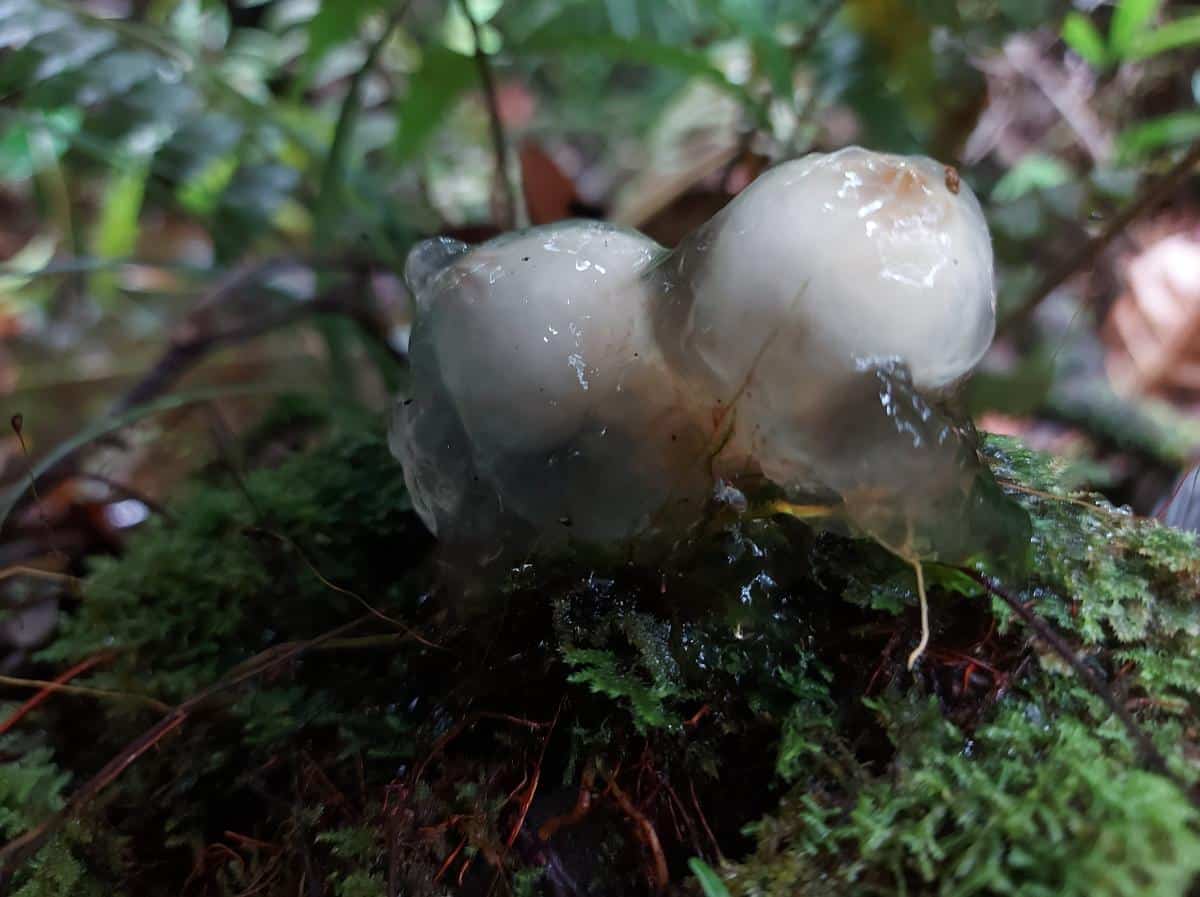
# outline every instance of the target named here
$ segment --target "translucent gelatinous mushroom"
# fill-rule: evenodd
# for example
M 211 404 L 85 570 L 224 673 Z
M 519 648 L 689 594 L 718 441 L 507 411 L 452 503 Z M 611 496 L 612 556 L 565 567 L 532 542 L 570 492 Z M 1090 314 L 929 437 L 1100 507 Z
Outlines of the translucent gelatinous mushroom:
M 841 381 L 867 365 L 899 361 L 905 365 L 916 389 L 929 393 L 943 392 L 969 373 L 991 343 L 995 318 L 992 251 L 987 227 L 975 197 L 954 171 L 928 159 L 880 154 L 853 147 L 826 155 L 816 154 L 778 166 L 763 175 L 675 251 L 665 274 L 672 286 L 658 312 L 658 334 L 677 366 L 724 405 L 734 406 L 732 449 L 756 460 L 768 477 L 783 484 L 806 480 L 806 434 L 817 434 L 837 409 Z
M 992 252 L 988 230 L 976 198 L 953 170 L 924 157 L 900 157 L 852 147 L 827 155 L 815 154 L 769 169 L 677 250 L 674 274 L 683 290 L 672 303 L 674 335 L 682 344 L 681 358 L 704 366 L 716 389 L 731 395 L 755 366 L 761 371 L 790 363 L 802 365 L 814 355 L 852 362 L 867 359 L 903 359 L 919 390 L 939 390 L 968 374 L 992 342 L 995 314 Z
M 850 149 L 786 163 L 764 174 L 719 214 L 671 253 L 638 233 L 590 222 L 567 222 L 502 237 L 474 248 L 448 240 L 428 241 L 415 248 L 405 272 L 419 304 L 412 340 L 413 390 L 394 415 L 393 438 L 418 511 L 431 529 L 448 539 L 621 539 L 694 521 L 717 481 L 763 476 L 788 492 L 831 490 L 843 496 L 854 520 L 880 538 L 893 538 L 970 492 L 974 455 L 958 431 L 920 396 L 945 392 L 968 373 L 989 345 L 995 321 L 990 240 L 977 201 L 953 171 L 930 161 Z
M 684 478 L 693 480 L 688 491 L 695 496 L 706 436 L 693 424 L 693 400 L 667 366 L 653 336 L 644 279 L 664 250 L 640 234 L 597 223 L 568 222 L 501 237 L 471 250 L 439 240 L 418 245 L 408 263 L 408 278 L 417 297 L 418 311 L 412 338 L 413 396 L 398 408 L 393 427 L 393 448 L 402 459 L 417 511 L 438 534 L 475 534 L 503 516 L 544 537 L 571 535 L 591 542 L 626 538 L 645 528 Z

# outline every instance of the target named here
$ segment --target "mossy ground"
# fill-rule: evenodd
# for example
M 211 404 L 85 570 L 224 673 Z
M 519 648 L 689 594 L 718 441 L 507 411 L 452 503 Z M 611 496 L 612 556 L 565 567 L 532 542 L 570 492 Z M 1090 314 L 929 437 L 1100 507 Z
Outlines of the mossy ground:
M 933 642 L 914 675 L 903 664 L 918 635 L 912 571 L 873 544 L 820 533 L 784 517 L 714 525 L 650 565 L 629 554 L 531 560 L 465 589 L 407 507 L 400 473 L 375 425 L 323 425 L 317 444 L 270 463 L 250 442 L 239 474 L 222 465 L 205 472 L 166 519 L 149 523 L 121 557 L 95 560 L 79 603 L 42 659 L 48 672 L 87 658 L 102 658 L 79 684 L 178 704 L 240 671 L 244 678 L 210 694 L 94 794 L 14 874 L 16 894 L 240 895 L 631 894 L 835 895 L 870 894 L 1186 895 L 1200 870 L 1200 812 L 1177 784 L 1143 769 L 1125 730 L 1059 660 L 1026 633 L 1007 607 L 952 570 L 930 566 Z M 987 447 L 995 474 L 1033 519 L 1032 574 L 1006 585 L 1069 639 L 1151 736 L 1179 779 L 1200 778 L 1200 555 L 1192 538 L 1060 489 L 1055 463 L 995 439 Z M 10 839 L 43 822 L 162 715 L 132 699 L 56 695 L 0 739 L 0 832 Z M 358 625 L 322 642 L 308 642 L 357 618 Z

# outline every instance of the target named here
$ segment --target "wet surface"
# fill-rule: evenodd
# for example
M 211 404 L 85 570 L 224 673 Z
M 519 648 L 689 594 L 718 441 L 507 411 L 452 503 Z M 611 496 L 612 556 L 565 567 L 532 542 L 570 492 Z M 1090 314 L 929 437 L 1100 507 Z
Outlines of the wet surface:
M 469 543 L 604 543 L 684 530 L 698 521 L 724 483 L 781 490 L 789 500 L 838 495 L 852 524 L 883 541 L 937 556 L 957 538 L 981 472 L 968 429 L 955 424 L 922 394 L 940 395 L 967 374 L 990 343 L 994 322 L 991 249 L 986 227 L 972 192 L 932 160 L 882 155 L 854 148 L 778 165 L 671 253 L 637 233 L 596 222 L 567 222 L 510 234 L 476 247 L 440 238 L 416 246 L 406 269 L 420 309 L 412 341 L 413 391 L 396 406 L 391 437 L 422 520 L 445 541 Z

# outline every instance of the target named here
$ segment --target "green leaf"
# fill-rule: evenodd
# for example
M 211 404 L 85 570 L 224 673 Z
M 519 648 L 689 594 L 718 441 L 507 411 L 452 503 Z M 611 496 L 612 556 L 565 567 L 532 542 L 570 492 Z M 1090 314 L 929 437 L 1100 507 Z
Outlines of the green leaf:
M 1138 35 L 1131 45 L 1127 54 L 1129 59 L 1143 59 L 1179 48 L 1200 44 L 1200 15 L 1192 15 L 1167 23 Z
M 17 294 L 19 299 L 19 291 L 38 275 L 40 271 L 52 261 L 56 249 L 57 241 L 53 234 L 40 234 L 33 237 L 19 250 L 6 261 L 0 274 L 0 296 L 9 293 Z
M 1068 166 L 1054 157 L 1038 153 L 1030 153 L 1019 160 L 1001 179 L 993 188 L 992 199 L 998 202 L 1011 202 L 1030 192 L 1051 189 L 1072 181 L 1073 173 Z
M 309 41 L 308 54 L 308 63 L 310 68 L 333 47 L 356 36 L 362 21 L 371 13 L 389 5 L 383 0 L 337 0 L 337 2 L 327 2 L 320 4 L 319 12 L 309 21 L 308 32 Z
M 945 591 L 968 597 L 974 597 L 984 594 L 986 590 L 978 583 L 956 568 L 935 563 L 927 563 L 922 567 L 927 586 L 940 588 Z
M 614 32 L 624 37 L 631 37 L 637 34 L 639 30 L 639 14 L 636 0 L 605 0 L 605 5 L 611 27 Z
M 705 897 L 731 897 L 729 890 L 714 870 L 700 858 L 694 858 L 689 861 L 689 868 L 699 884 Z
M 115 259 L 133 255 L 137 245 L 139 232 L 139 222 L 149 170 L 149 161 L 136 161 L 124 167 L 112 169 L 104 193 L 99 217 L 92 232 L 92 252 L 98 259 Z M 117 275 L 112 270 L 101 270 L 91 276 L 90 285 L 93 292 L 102 299 L 114 297 L 118 291 Z
M 1128 128 L 1119 135 L 1117 143 L 1121 158 L 1130 159 L 1141 157 L 1165 147 L 1187 143 L 1200 137 L 1200 111 L 1187 111 L 1167 115 L 1134 125 Z
M 474 59 L 441 47 L 430 47 L 424 51 L 422 65 L 410 78 L 408 89 L 397 110 L 397 133 L 395 151 L 400 160 L 408 160 L 416 154 L 444 119 L 447 111 L 457 97 L 475 82 L 476 70 Z
M 442 30 L 442 43 L 449 48 L 464 55 L 473 56 L 475 52 L 475 30 L 466 16 L 460 3 L 452 2 L 447 11 Z M 501 34 L 489 23 L 502 6 L 500 0 L 465 0 L 479 33 L 480 43 L 485 53 L 489 55 L 498 52 L 502 44 Z
M 1126 59 L 1135 42 L 1146 32 L 1151 20 L 1157 12 L 1161 4 L 1161 0 L 1121 0 L 1117 6 L 1110 24 L 1109 37 L 1109 50 L 1117 59 Z
M 753 41 L 754 51 L 760 65 L 767 76 L 776 95 L 785 98 L 790 97 L 793 90 L 793 64 L 790 52 L 772 36 L 757 38 Z
M 209 215 L 216 209 L 221 197 L 237 171 L 238 165 L 238 156 L 235 152 L 212 158 L 194 175 L 181 185 L 176 192 L 176 197 L 183 207 L 193 214 L 201 216 Z
M 703 52 L 684 47 L 667 45 L 643 38 L 627 38 L 614 34 L 599 34 L 589 31 L 576 31 L 569 23 L 555 22 L 530 35 L 515 50 L 524 54 L 591 54 L 625 62 L 634 62 L 672 70 L 710 81 L 723 90 L 731 94 L 762 119 L 763 113 L 759 104 L 743 86 L 730 81 L 722 71 L 711 62 Z
M 679 689 L 668 680 L 647 684 L 636 671 L 623 668 L 613 654 L 600 649 L 564 648 L 563 657 L 575 670 L 568 677 L 569 682 L 587 686 L 592 692 L 618 700 L 628 700 L 635 727 L 642 733 L 657 729 L 677 729 L 681 722 L 665 704 L 668 699 L 679 696 Z
M 92 249 L 96 255 L 103 258 L 116 258 L 131 254 L 136 246 L 138 231 L 138 221 L 142 205 L 149 168 L 146 163 L 112 171 L 105 191 L 99 220 L 96 226 Z
M 63 155 L 82 124 L 82 111 L 75 107 L 64 107 L 45 111 L 29 117 L 12 116 L 0 137 L 0 180 L 11 182 L 27 179 Z
M 1064 18 L 1061 31 L 1061 35 L 1064 41 L 1077 55 L 1096 68 L 1105 68 L 1109 60 L 1109 53 L 1103 38 L 1090 19 L 1078 12 L 1073 11 Z
M 773 90 L 778 96 L 787 97 L 791 95 L 792 89 L 793 62 L 790 50 L 781 43 L 763 4 L 757 0 L 721 0 L 711 5 L 711 11 L 735 33 L 743 35 L 750 41 L 757 64 L 769 81 Z

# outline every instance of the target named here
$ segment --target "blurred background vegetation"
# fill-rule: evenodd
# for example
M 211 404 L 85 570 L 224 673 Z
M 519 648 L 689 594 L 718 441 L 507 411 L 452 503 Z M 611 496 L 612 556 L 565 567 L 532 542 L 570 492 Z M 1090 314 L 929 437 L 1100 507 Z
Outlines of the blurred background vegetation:
M 617 219 L 672 244 L 772 161 L 853 143 L 899 152 L 923 152 L 960 166 L 988 208 L 1000 266 L 1002 336 L 970 401 L 985 423 L 1105 464 L 1090 474 L 1145 511 L 1197 446 L 1196 429 L 1179 415 L 1195 397 L 1187 344 L 1102 331 L 1122 294 L 1137 293 L 1128 262 L 1169 235 L 1192 235 L 1197 225 L 1186 179 L 1138 204 L 1200 130 L 1195 67 L 1199 14 L 1155 0 L 1065 3 L 1048 0 L 552 0 L 432 2 L 274 0 L 211 2 L 5 0 L 0 5 L 0 260 L 0 386 L 11 414 L 23 413 L 26 448 L 37 456 L 113 407 L 123 412 L 186 384 L 270 391 L 283 384 L 326 391 L 338 404 L 377 407 L 398 382 L 410 310 L 398 273 L 410 242 L 438 232 L 480 239 L 518 223 L 584 215 Z M 10 482 L 27 467 L 16 433 L 0 442 L 0 467 Z M 1080 256 L 1125 208 L 1136 212 L 1099 254 Z M 1183 287 L 1170 330 L 1185 330 L 1195 288 Z
M 1138 510 L 1149 511 L 1200 443 L 1187 413 L 1200 386 L 1191 361 L 1195 283 L 1197 220 L 1185 163 L 1163 190 L 1155 184 L 1200 133 L 1196 66 L 1200 13 L 1158 0 L 1065 3 L 1042 0 L 476 0 L 450 1 L 185 0 L 3 0 L 0 4 L 0 385 L 8 414 L 22 413 L 25 449 L 12 431 L 0 439 L 0 472 L 11 483 L 38 457 L 112 408 L 124 412 L 185 386 L 269 393 L 284 384 L 322 391 L 341 406 L 379 407 L 400 379 L 410 308 L 398 271 L 413 240 L 437 232 L 478 239 L 520 223 L 583 215 L 616 219 L 672 244 L 772 161 L 856 142 L 882 150 L 925 153 L 959 166 L 985 202 L 999 257 L 1001 337 L 970 397 L 985 426 L 1019 433 L 1087 463 L 1086 476 Z M 170 483 L 172 453 L 197 451 L 187 437 L 157 439 L 137 457 L 152 493 Z M 1137 282 L 1130 261 L 1177 234 L 1185 245 Z M 1160 297 L 1163 266 L 1183 271 Z M 1150 302 L 1150 327 L 1137 315 Z
M 592 216 L 640 228 L 668 246 L 709 217 L 768 165 L 852 143 L 954 163 L 981 198 L 996 242 L 999 337 L 963 400 L 984 430 L 1018 436 L 1068 463 L 1033 492 L 1086 485 L 1145 516 L 1156 512 L 1200 454 L 1200 198 L 1190 177 L 1200 158 L 1200 10 L 1157 0 L 224 0 L 0 0 L 0 487 L 0 569 L 40 571 L 1 579 L 0 672 L 45 669 L 130 649 L 101 685 L 182 701 L 260 648 L 314 635 L 361 608 L 296 571 L 313 568 L 303 550 L 287 543 L 288 577 L 265 576 L 258 543 L 204 542 L 233 521 L 239 538 L 273 514 L 328 553 L 320 568 L 417 613 L 411 588 L 383 575 L 401 543 L 416 556 L 427 549 L 395 483 L 368 496 L 363 482 L 396 472 L 378 444 L 389 396 L 403 386 L 411 304 L 399 272 L 412 242 L 439 232 L 477 241 L 522 224 Z M 190 787 L 212 799 L 253 758 L 266 782 L 280 744 L 309 725 L 336 729 L 342 740 L 297 774 L 297 805 L 321 797 L 323 768 L 344 788 L 371 761 L 372 786 L 417 756 L 417 736 L 442 737 L 451 718 L 418 681 L 375 696 L 385 677 L 350 665 L 340 693 L 320 682 L 255 691 L 230 710 L 242 742 L 177 774 L 183 751 L 150 760 L 133 806 L 177 802 L 173 847 L 203 845 Z M 636 732 L 679 725 L 698 694 L 661 655 L 669 626 L 642 612 L 577 622 L 560 607 L 530 626 L 558 634 L 574 686 L 635 706 Z M 796 757 L 811 758 L 804 713 L 831 713 L 808 653 L 776 678 L 777 649 L 812 641 L 790 608 L 769 621 L 776 643 L 728 641 L 712 676 L 728 674 L 730 702 L 746 697 L 744 670 L 771 671 L 733 753 L 768 753 L 761 717 L 787 720 Z M 95 772 L 138 727 L 91 709 L 83 745 L 60 715 L 4 755 L 36 758 L 0 783 L 0 825 L 11 838 L 61 807 L 66 781 L 40 735 L 79 769 Z M 121 553 L 130 533 L 168 521 L 184 474 L 229 463 L 232 454 L 269 471 L 251 482 L 255 507 L 241 478 L 192 500 L 181 527 L 155 529 L 124 565 L 95 564 L 88 606 L 52 579 L 82 573 L 95 556 Z M 336 894 L 382 894 L 373 830 L 346 825 L 317 838 L 335 870 L 374 856 L 369 876 L 337 878 Z M 351 420 L 360 436 L 269 472 L 304 438 L 296 420 Z M 1080 724 L 1062 768 L 1111 762 L 1117 816 L 1140 790 Z M 854 615 L 884 608 L 875 574 L 892 589 L 885 612 L 897 615 L 913 595 L 886 561 L 871 557 Z M 1190 564 L 1174 541 L 1162 557 L 1117 527 L 1155 586 Z M 199 848 L 192 884 L 205 893 L 253 893 L 254 864 L 224 881 Z M 654 688 L 619 675 L 601 645 L 609 631 L 642 658 Z M 571 752 L 612 737 L 607 707 L 571 730 Z M 755 798 L 714 823 L 723 842 L 771 807 Z M 122 850 L 161 833 L 116 802 Z M 286 817 L 266 798 L 259 809 L 302 845 L 319 815 Z M 1104 627 L 1064 603 L 1054 623 L 1099 643 Z M 69 849 L 88 854 L 93 883 L 121 864 L 75 832 Z M 1027 759 L 1043 756 L 1042 728 L 1006 710 Z M 979 670 L 941 657 L 932 674 L 972 687 Z M 529 698 L 544 721 L 561 710 L 557 680 Z M 1059 591 L 1126 588 L 1108 567 Z M 1025 646 L 1001 639 L 997 651 L 1015 680 L 1026 666 Z M 1071 536 L 1072 563 L 1093 563 L 1097 528 Z M 923 710 L 880 710 L 894 742 Z M 442 816 L 475 798 L 447 773 Z M 923 747 L 896 747 L 917 765 L 930 745 L 950 744 L 939 719 Z M 396 654 L 387 675 L 434 667 L 426 656 Z M 328 535 L 323 522 L 354 513 L 363 529 Z M 357 688 L 390 711 L 358 720 Z M 65 862 L 38 880 L 46 895 L 76 867 Z M 787 603 L 757 568 L 746 584 Z M 147 880 L 179 884 L 179 871 L 147 866 Z M 264 860 L 272 880 L 295 872 L 274 853 Z M 1171 670 L 1195 701 L 1200 672 Z M 241 577 L 229 608 L 218 603 L 224 577 Z M 1193 594 L 1182 577 L 1171 595 L 1183 609 Z M 922 830 L 921 849 L 940 860 L 938 840 Z M 575 782 L 579 757 L 573 752 L 558 771 Z M 717 767 L 704 746 L 685 762 Z M 987 773 L 971 786 L 982 793 L 1001 777 Z M 1103 606 L 1120 620 L 1124 591 Z M 37 473 L 38 502 L 20 502 Z M 522 631 L 502 635 L 520 657 Z M 656 596 L 658 578 L 629 586 Z M 67 634 L 37 656 L 60 623 Z M 510 592 L 543 592 L 518 580 Z

